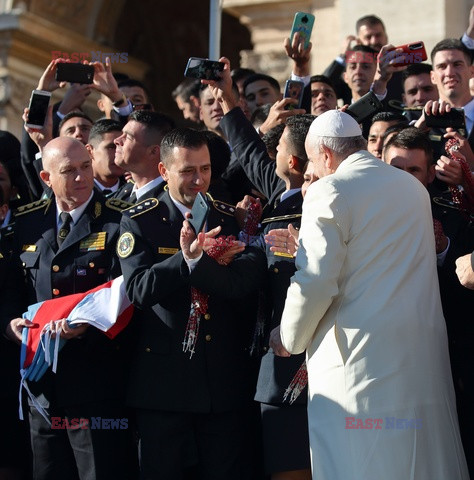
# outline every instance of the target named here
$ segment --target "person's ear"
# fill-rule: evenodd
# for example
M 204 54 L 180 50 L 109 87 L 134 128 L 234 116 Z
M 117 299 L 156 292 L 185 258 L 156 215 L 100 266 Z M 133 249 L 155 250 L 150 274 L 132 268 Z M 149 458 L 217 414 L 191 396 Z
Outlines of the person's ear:
M 168 171 L 164 165 L 163 162 L 159 162 L 158 166 L 158 170 L 160 174 L 165 181 L 168 181 L 169 178 Z
M 51 187 L 50 177 L 50 173 L 44 170 L 41 170 L 40 173 L 40 177 L 43 182 L 49 187 Z

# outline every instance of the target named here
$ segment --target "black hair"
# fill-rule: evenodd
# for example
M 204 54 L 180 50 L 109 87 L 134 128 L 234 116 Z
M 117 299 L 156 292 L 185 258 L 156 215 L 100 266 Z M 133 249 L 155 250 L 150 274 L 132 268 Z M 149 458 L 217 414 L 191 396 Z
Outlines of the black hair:
M 137 122 L 145 126 L 145 133 L 148 145 L 160 144 L 165 134 L 175 128 L 175 121 L 169 116 L 162 113 L 149 110 L 138 110 L 131 113 L 127 120 Z
M 269 103 L 260 106 L 256 108 L 252 114 L 251 113 L 250 121 L 255 128 L 256 128 L 263 124 L 267 118 L 272 105 L 273 104 Z
M 163 136 L 160 146 L 160 152 L 161 160 L 167 168 L 173 163 L 174 157 L 173 151 L 175 147 L 180 147 L 188 149 L 198 149 L 204 145 L 208 146 L 208 140 L 205 134 L 201 131 L 192 128 L 184 127 L 179 127 L 170 131 Z
M 275 78 L 265 74 L 261 73 L 257 73 L 250 76 L 244 81 L 243 88 L 244 92 L 249 84 L 253 83 L 260 80 L 267 81 L 276 91 L 281 92 L 281 88 L 279 83 Z
M 93 125 L 90 131 L 88 143 L 92 144 L 93 143 L 101 140 L 103 135 L 110 132 L 122 132 L 122 125 L 118 121 L 110 119 L 98 119 Z
M 372 118 L 371 122 L 372 126 L 375 122 L 381 122 L 379 121 L 387 122 L 391 122 L 396 121 L 408 125 L 408 119 L 402 114 L 397 112 L 387 111 L 383 111 L 376 113 Z
M 429 74 L 432 70 L 432 65 L 427 63 L 415 63 L 408 65 L 408 67 L 403 71 L 402 72 L 402 84 L 404 83 L 406 79 L 412 76 L 423 74 Z
M 281 136 L 285 128 L 285 124 L 279 124 L 272 128 L 265 134 L 262 137 L 262 141 L 265 143 L 267 151 L 271 157 L 276 157 L 277 147 Z
M 285 124 L 288 129 L 289 133 L 287 138 L 289 146 L 289 151 L 300 160 L 299 165 L 301 173 L 304 169 L 308 160 L 307 154 L 305 148 L 305 142 L 307 134 L 311 125 L 317 116 L 310 114 L 301 114 L 288 117 Z
M 385 26 L 383 22 L 380 18 L 375 15 L 371 14 L 372 15 L 367 15 L 362 17 L 357 20 L 356 25 L 356 32 L 358 32 L 361 27 L 364 26 L 372 26 L 381 25 L 385 32 Z
M 387 151 L 390 147 L 401 148 L 407 150 L 419 149 L 424 151 L 428 159 L 428 165 L 432 165 L 434 161 L 433 150 L 433 146 L 428 134 L 415 127 L 408 127 L 403 129 L 398 133 L 389 139 L 386 145 L 384 145 L 384 151 Z
M 198 79 L 187 78 L 180 83 L 179 83 L 177 87 L 173 90 L 171 95 L 174 100 L 179 96 L 184 102 L 189 103 L 190 101 L 190 97 L 193 96 L 199 98 L 199 94 L 201 86 L 201 81 Z
M 92 119 L 85 113 L 81 111 L 72 111 L 68 113 L 67 113 L 61 120 L 58 127 L 58 132 L 60 131 L 62 127 L 69 119 L 79 117 L 79 118 L 83 118 L 87 120 L 92 124 L 94 123 Z
M 138 87 L 142 89 L 145 93 L 148 99 L 149 95 L 148 90 L 142 82 L 138 80 L 130 78 L 126 78 L 117 82 L 119 89 L 123 87 Z
M 464 55 L 466 59 L 468 65 L 472 65 L 473 57 L 471 51 L 463 44 L 461 40 L 454 38 L 448 38 L 442 40 L 436 44 L 433 48 L 431 52 L 431 61 L 434 65 L 433 61 L 435 56 L 439 51 L 448 50 L 457 50 L 461 51 Z
M 231 151 L 228 144 L 221 136 L 214 132 L 209 130 L 203 130 L 202 132 L 207 139 L 211 162 L 212 174 L 211 179 L 218 179 L 225 171 L 231 159 Z
M 328 77 L 324 75 L 314 75 L 310 77 L 310 84 L 318 82 L 319 83 L 324 83 L 331 87 L 335 92 L 335 88 L 333 83 L 331 79 Z
M 245 79 L 252 75 L 256 73 L 254 69 L 248 68 L 239 67 L 234 69 L 230 72 L 232 79 L 236 82 L 241 81 L 239 80 Z

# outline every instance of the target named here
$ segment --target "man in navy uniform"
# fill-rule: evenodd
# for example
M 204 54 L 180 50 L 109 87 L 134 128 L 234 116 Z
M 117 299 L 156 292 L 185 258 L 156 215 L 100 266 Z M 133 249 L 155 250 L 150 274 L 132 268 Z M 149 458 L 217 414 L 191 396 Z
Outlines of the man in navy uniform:
M 51 319 L 61 321 L 56 324 L 56 333 L 68 340 L 59 354 L 57 373 L 47 372 L 39 382 L 28 382 L 28 387 L 49 418 L 45 419 L 33 403 L 29 404 L 30 428 L 34 467 L 34 478 L 38 480 L 69 479 L 133 479 L 134 456 L 130 421 L 127 429 L 120 430 L 87 428 L 83 429 L 52 428 L 51 417 L 59 418 L 62 426 L 73 419 L 89 418 L 95 417 L 121 419 L 128 417 L 124 405 L 124 386 L 125 360 L 122 350 L 124 332 L 113 340 L 108 339 L 102 332 L 86 324 L 73 329 L 69 327 L 65 319 Z M 40 177 L 55 193 L 52 199 L 41 200 L 19 208 L 16 214 L 16 244 L 26 275 L 28 304 L 86 291 L 120 275 L 120 266 L 115 250 L 119 229 L 121 200 L 107 199 L 93 189 L 93 174 L 91 160 L 85 146 L 77 139 L 59 137 L 49 142 L 43 152 L 43 169 Z M 15 318 L 7 327 L 7 333 L 12 340 L 21 341 L 22 328 L 33 326 L 27 319 Z
M 226 256 L 216 259 L 208 252 L 192 260 L 183 255 L 183 220 L 192 207 L 198 193 L 206 193 L 211 179 L 211 162 L 206 138 L 200 131 L 179 128 L 168 133 L 161 142 L 160 174 L 168 183 L 168 189 L 157 199 L 148 199 L 123 212 L 118 248 L 128 296 L 135 306 L 137 334 L 136 348 L 132 358 L 130 386 L 128 400 L 136 410 L 140 444 L 142 478 L 183 478 L 185 467 L 198 463 L 195 479 L 251 479 L 248 469 L 251 464 L 253 438 L 249 438 L 252 399 L 255 386 L 251 373 L 251 362 L 248 351 L 253 317 L 248 301 L 258 289 L 265 272 L 265 257 L 258 249 L 248 247 L 234 258 L 232 254 L 244 250 L 227 238 L 232 246 Z M 206 244 L 216 234 L 237 236 L 238 230 L 234 217 L 234 207 L 210 198 L 211 203 L 206 225 Z M 195 295 L 199 292 L 209 295 L 208 302 Z

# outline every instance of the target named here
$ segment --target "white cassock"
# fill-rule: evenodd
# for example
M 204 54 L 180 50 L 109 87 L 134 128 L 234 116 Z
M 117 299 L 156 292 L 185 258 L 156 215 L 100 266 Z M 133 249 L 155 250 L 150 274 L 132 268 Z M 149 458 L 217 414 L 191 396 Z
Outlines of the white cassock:
M 281 338 L 286 349 L 295 354 L 307 351 L 308 385 L 308 409 L 313 476 L 315 480 L 456 480 L 469 478 L 459 433 L 448 351 L 446 329 L 439 296 L 431 206 L 426 188 L 413 176 L 386 164 L 364 151 L 359 151 L 343 161 L 335 173 L 319 180 L 310 186 L 304 199 L 299 248 L 296 259 L 297 269 L 288 292 L 281 324 Z

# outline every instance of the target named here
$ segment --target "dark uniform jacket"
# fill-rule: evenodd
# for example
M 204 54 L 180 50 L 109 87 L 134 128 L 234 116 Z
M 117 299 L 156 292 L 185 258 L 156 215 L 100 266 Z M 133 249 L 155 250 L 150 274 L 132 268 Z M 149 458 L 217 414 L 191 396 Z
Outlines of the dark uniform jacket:
M 183 222 L 183 217 L 166 191 L 159 199 L 146 200 L 123 212 L 121 236 L 117 247 L 126 284 L 127 294 L 136 307 L 134 321 L 137 328 L 136 350 L 133 354 L 128 398 L 131 405 L 140 408 L 180 412 L 222 412 L 247 407 L 253 396 L 255 387 L 250 374 L 251 364 L 248 350 L 254 311 L 249 306 L 249 302 L 259 287 L 265 271 L 265 258 L 260 250 L 249 247 L 226 267 L 221 265 L 204 253 L 191 274 L 180 250 L 179 237 Z M 195 355 L 183 351 L 183 342 L 190 311 L 192 286 L 209 294 L 208 313 L 201 317 Z M 220 224 L 222 235 L 237 235 L 237 226 L 233 217 L 233 208 L 216 200 L 212 204 L 207 222 L 208 230 Z
M 84 292 L 121 275 L 120 266 L 115 250 L 119 231 L 121 201 L 114 199 L 105 200 L 101 194 L 95 192 L 87 207 L 58 250 L 56 240 L 57 230 L 56 207 L 54 199 L 41 200 L 20 208 L 16 213 L 15 233 L 17 249 L 26 274 L 27 300 L 29 304 L 70 294 Z M 124 392 L 122 342 L 123 334 L 110 341 L 100 330 L 89 326 L 83 338 L 68 340 L 59 355 L 59 361 L 56 375 L 49 372 L 38 382 L 30 382 L 30 388 L 37 394 L 41 393 L 48 402 L 55 400 L 58 405 L 77 405 L 84 402 L 123 396 Z
M 263 142 L 240 108 L 236 108 L 226 114 L 221 121 L 221 127 L 225 133 L 239 161 L 254 185 L 270 199 L 265 209 L 262 222 L 264 235 L 271 229 L 286 228 L 290 222 L 295 228 L 299 227 L 303 199 L 301 193 L 294 194 L 279 203 L 279 199 L 285 188 L 284 181 L 276 175 L 276 162 L 269 157 Z M 258 380 L 256 400 L 265 403 L 283 403 L 283 394 L 304 360 L 305 354 L 277 357 L 268 346 L 270 331 L 279 325 L 291 279 L 295 271 L 294 258 L 275 254 L 270 251 L 271 244 L 264 244 L 267 261 L 267 274 L 266 287 L 263 295 L 267 320 L 265 326 L 264 351 L 266 352 L 262 359 Z M 306 390 L 297 398 L 297 403 L 306 403 Z
M 114 194 L 114 198 L 120 199 L 125 201 L 130 202 L 130 195 L 131 196 L 134 185 L 133 181 L 128 181 Z M 159 184 L 148 191 L 140 197 L 140 201 L 151 198 L 156 198 L 164 191 L 166 184 L 165 180 Z M 136 202 L 131 202 L 132 203 L 138 203 Z

